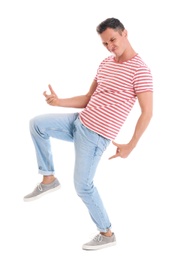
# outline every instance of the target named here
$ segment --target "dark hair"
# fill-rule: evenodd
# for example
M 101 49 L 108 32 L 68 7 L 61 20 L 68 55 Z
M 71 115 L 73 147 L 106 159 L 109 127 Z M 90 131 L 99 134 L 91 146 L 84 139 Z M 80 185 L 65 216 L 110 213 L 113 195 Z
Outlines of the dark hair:
M 103 32 L 108 28 L 113 28 L 111 29 L 123 31 L 125 29 L 124 25 L 117 19 L 115 18 L 107 18 L 107 19 L 103 21 L 98 25 L 96 29 L 97 33 L 101 34 Z

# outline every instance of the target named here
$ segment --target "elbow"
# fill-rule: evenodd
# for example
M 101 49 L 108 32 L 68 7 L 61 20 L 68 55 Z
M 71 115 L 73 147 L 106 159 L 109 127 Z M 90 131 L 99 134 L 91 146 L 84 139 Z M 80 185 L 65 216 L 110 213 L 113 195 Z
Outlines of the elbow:
M 150 122 L 153 116 L 153 111 L 151 110 L 147 111 L 143 112 L 142 110 L 142 116 L 141 116 L 146 123 L 147 121 L 147 124 Z
M 149 115 L 148 115 L 150 119 L 151 120 L 153 116 L 153 111 L 150 111 Z
M 149 114 L 151 115 L 149 115 L 150 117 L 150 121 L 152 119 L 153 115 L 153 110 L 152 108 Z
M 146 117 L 147 119 L 145 120 L 149 123 L 152 119 L 153 115 L 153 111 L 149 111 L 151 112 L 147 113 Z

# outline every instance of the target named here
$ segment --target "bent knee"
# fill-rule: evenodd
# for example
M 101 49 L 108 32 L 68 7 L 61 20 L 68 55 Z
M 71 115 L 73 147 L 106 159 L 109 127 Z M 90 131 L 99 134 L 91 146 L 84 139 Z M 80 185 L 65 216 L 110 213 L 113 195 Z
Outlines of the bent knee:
M 29 128 L 31 133 L 36 133 L 34 132 L 40 133 L 40 130 L 38 129 L 42 129 L 42 118 L 41 116 L 37 116 L 32 118 L 29 120 Z
M 83 197 L 85 195 L 91 194 L 93 191 L 93 185 L 89 185 L 86 183 L 74 182 L 74 186 L 77 194 L 78 196 Z

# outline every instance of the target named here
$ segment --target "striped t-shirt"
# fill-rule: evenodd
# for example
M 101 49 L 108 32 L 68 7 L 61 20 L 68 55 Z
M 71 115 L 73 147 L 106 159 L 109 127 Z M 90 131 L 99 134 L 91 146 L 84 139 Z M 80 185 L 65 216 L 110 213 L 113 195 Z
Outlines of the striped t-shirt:
M 126 62 L 120 63 L 115 62 L 114 56 L 110 56 L 103 60 L 98 68 L 97 73 L 95 79 L 97 82 L 97 87 L 95 91 L 91 97 L 89 102 L 85 108 L 81 111 L 79 116 L 81 121 L 86 127 L 99 134 L 109 139 L 114 140 L 119 132 L 126 119 L 134 104 L 137 98 L 137 94 L 148 91 L 153 91 L 153 87 L 152 76 L 149 68 L 143 61 L 138 54 L 136 56 Z

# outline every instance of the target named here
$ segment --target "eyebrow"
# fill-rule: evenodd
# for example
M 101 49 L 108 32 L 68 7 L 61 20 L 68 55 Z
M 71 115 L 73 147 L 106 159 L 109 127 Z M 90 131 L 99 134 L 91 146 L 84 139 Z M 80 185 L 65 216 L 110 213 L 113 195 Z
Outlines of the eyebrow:
M 109 41 L 111 41 L 117 38 L 113 36 L 114 37 L 111 37 Z M 103 42 L 104 45 L 107 45 L 109 43 L 107 42 Z

